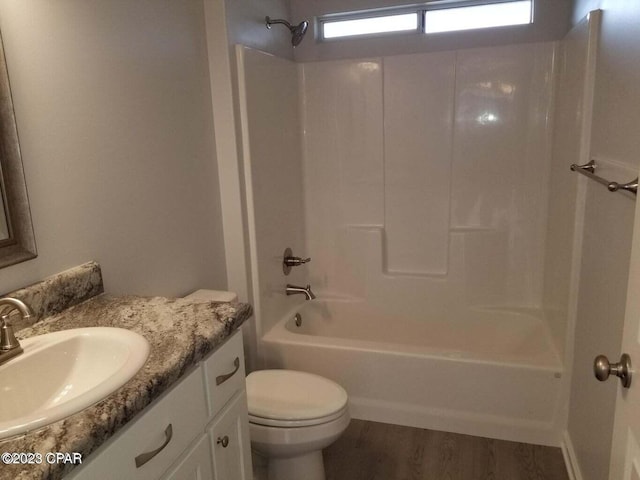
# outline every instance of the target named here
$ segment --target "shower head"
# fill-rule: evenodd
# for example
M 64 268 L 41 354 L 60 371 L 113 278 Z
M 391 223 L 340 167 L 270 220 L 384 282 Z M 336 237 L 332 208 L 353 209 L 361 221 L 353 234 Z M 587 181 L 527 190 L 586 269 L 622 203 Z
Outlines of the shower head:
M 300 44 L 306 33 L 308 28 L 308 21 L 303 21 L 292 29 L 290 29 L 292 33 L 292 44 L 294 47 Z
M 293 26 L 285 20 L 281 19 L 272 19 L 268 16 L 266 16 L 265 19 L 266 26 L 269 30 L 273 24 L 282 24 L 286 26 L 290 31 L 292 35 L 291 43 L 295 47 L 300 44 L 308 28 L 308 21 L 302 21 L 300 24 Z

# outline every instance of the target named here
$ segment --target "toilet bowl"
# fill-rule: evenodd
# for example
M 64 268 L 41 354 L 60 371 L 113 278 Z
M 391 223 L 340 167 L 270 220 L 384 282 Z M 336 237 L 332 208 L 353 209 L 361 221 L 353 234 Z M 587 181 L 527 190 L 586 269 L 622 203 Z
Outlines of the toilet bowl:
M 325 480 L 322 457 L 322 449 L 330 445 L 342 434 L 349 424 L 348 397 L 344 389 L 334 382 L 318 375 L 290 370 L 264 370 L 253 372 L 246 377 L 250 435 L 252 450 L 267 459 L 268 480 Z

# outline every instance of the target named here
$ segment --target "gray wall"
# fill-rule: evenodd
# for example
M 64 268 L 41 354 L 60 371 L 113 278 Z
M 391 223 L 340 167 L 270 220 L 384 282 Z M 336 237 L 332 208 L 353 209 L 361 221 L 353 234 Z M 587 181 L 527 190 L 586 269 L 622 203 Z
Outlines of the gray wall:
M 12 88 L 39 258 L 0 270 L 0 292 L 9 291 L 93 258 L 101 263 L 107 292 L 152 295 L 179 295 L 199 287 L 225 288 L 226 284 L 208 66 L 202 0 L 171 1 L 167 0 L 0 0 L 0 21 Z
M 568 430 L 584 480 L 599 480 L 609 477 L 610 453 L 616 397 L 621 385 L 616 382 L 599 383 L 594 380 L 591 368 L 593 358 L 602 352 L 612 358 L 619 358 L 624 321 L 635 202 L 620 195 L 610 195 L 598 185 L 588 181 L 585 211 L 584 239 L 575 338 Z M 640 138 L 636 132 L 640 121 L 640 2 L 636 0 L 576 0 L 572 20 L 578 23 L 590 10 L 599 8 L 603 10 L 597 62 L 590 152 L 592 158 L 615 161 L 629 168 L 628 178 L 632 178 L 640 163 Z
M 592 150 L 593 155 L 616 160 L 634 167 L 640 166 L 640 137 L 635 129 L 630 136 L 625 126 L 636 126 L 640 124 L 640 50 L 640 0 L 577 0 L 573 15 L 574 21 L 578 21 L 591 10 L 598 8 L 603 10 L 601 36 L 599 47 L 594 104 L 594 116 Z
M 591 11 L 596 9 L 600 9 L 605 2 L 605 0 L 573 0 L 573 6 L 571 19 L 573 24 L 576 24 L 585 16 Z M 621 0 L 614 0 L 614 2 L 621 3 Z
M 291 36 L 288 29 L 282 25 L 276 25 L 271 29 L 267 29 L 265 23 L 265 16 L 269 16 L 274 19 L 284 19 L 294 24 L 295 19 L 291 19 L 288 0 L 227 0 L 226 5 L 228 36 L 230 45 L 240 44 L 267 52 L 283 58 L 293 59 L 293 49 L 291 43 Z
M 561 39 L 569 31 L 571 10 L 571 0 L 535 0 L 535 23 L 530 26 L 510 27 L 462 32 L 443 33 L 434 35 L 402 34 L 384 37 L 361 39 L 355 38 L 338 41 L 317 43 L 314 39 L 315 32 L 314 17 L 326 14 L 382 7 L 401 4 L 415 4 L 416 2 L 407 0 L 291 0 L 292 17 L 296 23 L 306 18 L 311 24 L 307 36 L 294 53 L 296 61 L 300 62 L 344 58 L 355 58 L 371 56 L 383 56 L 433 51 L 452 50 L 474 47 L 544 41 Z

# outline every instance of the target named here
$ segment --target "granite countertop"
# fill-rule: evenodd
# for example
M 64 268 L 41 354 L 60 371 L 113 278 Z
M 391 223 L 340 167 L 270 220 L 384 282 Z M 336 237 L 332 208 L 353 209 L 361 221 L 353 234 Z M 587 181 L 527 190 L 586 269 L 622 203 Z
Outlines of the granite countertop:
M 186 299 L 172 299 L 160 297 L 110 296 L 102 294 L 94 297 L 20 331 L 18 337 L 23 338 L 66 329 L 94 326 L 125 328 L 141 334 L 151 345 L 150 355 L 142 369 L 126 384 L 102 401 L 70 417 L 24 435 L 0 441 L 0 452 L 28 452 L 45 454 L 49 452 L 81 453 L 84 461 L 87 456 L 173 384 L 187 371 L 234 332 L 252 313 L 250 305 L 209 302 L 196 302 Z M 59 479 L 74 466 L 59 464 L 49 465 L 44 462 L 40 465 L 0 465 L 0 479 Z

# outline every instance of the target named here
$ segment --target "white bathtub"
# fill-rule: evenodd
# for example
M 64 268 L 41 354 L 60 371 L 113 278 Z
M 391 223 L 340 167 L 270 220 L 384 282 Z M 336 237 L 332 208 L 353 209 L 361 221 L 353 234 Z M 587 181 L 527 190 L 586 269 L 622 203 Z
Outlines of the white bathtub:
M 263 337 L 262 352 L 267 367 L 296 369 L 316 373 L 339 382 L 349 392 L 352 417 L 362 419 L 554 446 L 560 444 L 560 405 L 562 366 L 542 319 L 522 312 L 498 310 L 469 310 L 445 319 L 415 319 L 378 314 L 362 302 L 316 301 L 304 303 L 281 320 Z M 293 317 L 297 311 L 302 317 L 302 325 L 297 328 Z

